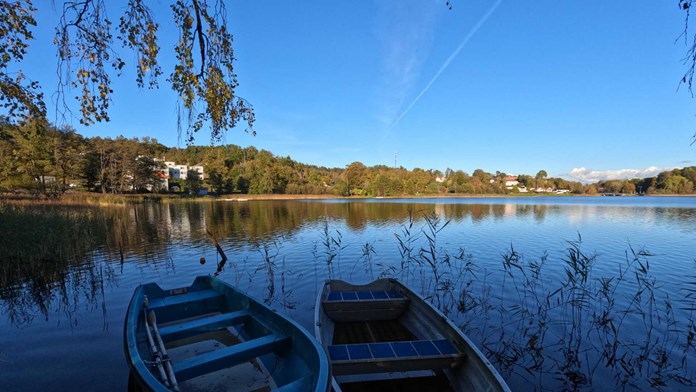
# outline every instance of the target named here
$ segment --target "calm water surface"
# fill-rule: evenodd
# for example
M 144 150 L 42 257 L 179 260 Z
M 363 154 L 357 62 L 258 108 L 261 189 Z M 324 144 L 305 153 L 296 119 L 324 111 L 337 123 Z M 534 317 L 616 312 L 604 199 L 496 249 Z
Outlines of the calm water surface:
M 26 229 L 27 225 L 0 220 L 0 390 L 7 391 L 41 390 L 126 391 L 128 370 L 123 353 L 122 325 L 131 294 L 138 284 L 154 281 L 165 287 L 189 285 L 196 275 L 216 274 L 299 321 L 312 331 L 313 306 L 319 286 L 328 276 L 362 283 L 384 275 L 398 277 L 441 306 L 492 359 L 514 390 L 556 390 L 562 388 L 587 390 L 663 388 L 667 390 L 690 390 L 696 367 L 696 357 L 688 331 L 696 332 L 690 310 L 695 304 L 688 296 L 696 287 L 696 197 L 539 197 L 529 198 L 329 200 L 325 201 L 267 201 L 145 204 L 114 207 L 45 207 L 14 211 L 14 218 L 45 226 L 44 215 L 67 220 L 67 226 Z M 207 231 L 218 240 L 230 259 L 222 266 Z M 575 269 L 578 258 L 592 263 L 583 273 Z M 611 296 L 601 296 L 602 282 L 607 286 Z

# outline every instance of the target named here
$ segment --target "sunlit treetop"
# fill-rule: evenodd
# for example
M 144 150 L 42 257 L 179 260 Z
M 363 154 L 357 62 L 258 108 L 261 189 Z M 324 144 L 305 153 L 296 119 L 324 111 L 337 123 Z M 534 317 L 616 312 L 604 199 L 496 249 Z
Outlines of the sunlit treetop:
M 76 116 L 82 124 L 88 125 L 109 120 L 109 107 L 113 98 L 112 77 L 118 77 L 126 66 L 134 66 L 137 85 L 142 88 L 158 88 L 158 81 L 163 72 L 157 58 L 160 51 L 157 37 L 159 26 L 144 0 L 125 0 L 125 11 L 116 24 L 107 16 L 105 0 L 67 0 L 56 6 L 61 13 L 54 40 L 57 49 L 59 83 L 55 96 L 57 109 L 62 117 Z M 211 141 L 219 141 L 226 131 L 237 126 L 239 122 L 246 122 L 246 131 L 253 133 L 254 113 L 252 105 L 234 91 L 239 84 L 234 69 L 233 37 L 227 29 L 227 16 L 223 0 L 177 0 L 172 3 L 173 20 L 179 34 L 174 50 L 176 61 L 174 68 L 166 79 L 178 96 L 178 118 L 179 130 L 186 129 L 186 141 L 192 142 L 196 133 L 209 126 Z M 9 62 L 20 62 L 25 54 L 32 36 L 31 28 L 37 25 L 33 16 L 36 11 L 31 0 L 0 1 L 0 103 L 11 118 L 45 114 L 46 106 L 38 84 L 29 80 L 23 73 L 9 74 L 7 69 Z M 135 54 L 135 64 L 128 65 L 116 49 L 127 49 Z M 79 110 L 74 111 L 71 98 L 76 99 Z
M 7 69 L 8 65 L 13 62 L 18 62 L 22 60 L 27 51 L 28 43 L 33 37 L 30 27 L 37 25 L 32 15 L 36 10 L 29 1 L 20 1 L 14 2 L 2 1 L 0 5 L 0 106 L 6 109 L 11 118 L 27 116 L 28 115 L 39 116 L 45 113 L 45 105 L 43 101 L 43 96 L 40 92 L 38 83 L 27 80 L 26 76 L 21 71 L 14 74 L 8 74 Z

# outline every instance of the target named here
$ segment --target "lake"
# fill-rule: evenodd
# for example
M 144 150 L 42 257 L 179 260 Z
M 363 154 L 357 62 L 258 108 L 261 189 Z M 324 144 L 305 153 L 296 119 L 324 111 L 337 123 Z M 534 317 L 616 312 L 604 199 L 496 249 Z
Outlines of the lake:
M 253 201 L 167 202 L 100 207 L 0 205 L 0 384 L 4 391 L 44 390 L 127 391 L 128 371 L 123 352 L 123 321 L 133 290 L 139 284 L 154 281 L 167 288 L 189 285 L 197 275 L 215 274 L 287 314 L 312 331 L 314 300 L 323 281 L 329 277 L 364 283 L 381 276 L 394 276 L 409 284 L 452 318 L 494 363 L 513 390 L 574 390 L 641 389 L 690 390 L 696 380 L 696 247 L 696 197 L 559 197 Z M 229 259 L 222 265 L 211 238 L 217 239 Z

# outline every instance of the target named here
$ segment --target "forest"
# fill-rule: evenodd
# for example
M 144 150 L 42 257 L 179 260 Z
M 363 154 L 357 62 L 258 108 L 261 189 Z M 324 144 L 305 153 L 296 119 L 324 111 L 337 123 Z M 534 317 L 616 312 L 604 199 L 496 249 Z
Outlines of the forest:
M 454 194 L 491 195 L 520 194 L 524 190 L 562 190 L 571 194 L 693 194 L 696 181 L 696 166 L 663 172 L 652 178 L 624 180 L 610 180 L 589 184 L 548 177 L 543 169 L 534 175 L 516 174 L 518 184 L 506 187 L 506 179 L 511 175 L 498 171 L 493 174 L 477 168 L 470 174 L 464 171 L 447 168 L 444 172 L 434 169 L 392 167 L 381 165 L 369 167 L 360 162 L 352 162 L 344 168 L 329 168 L 297 162 L 290 157 L 277 156 L 268 151 L 234 145 L 167 147 L 150 138 L 85 138 L 69 127 L 58 128 L 44 120 L 34 118 L 16 123 L 0 117 L 0 192 L 30 194 L 56 198 L 68 191 L 83 191 L 122 194 L 128 193 L 169 192 L 166 188 L 158 191 L 165 160 L 187 165 L 204 165 L 203 179 L 192 176 L 186 180 L 169 179 L 169 187 L 190 194 L 204 187 L 212 194 L 302 194 L 375 197 Z

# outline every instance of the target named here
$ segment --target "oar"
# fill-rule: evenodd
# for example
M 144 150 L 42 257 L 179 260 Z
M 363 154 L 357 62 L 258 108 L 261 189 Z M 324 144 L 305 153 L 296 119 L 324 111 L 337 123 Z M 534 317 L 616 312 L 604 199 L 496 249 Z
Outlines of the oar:
M 167 373 L 172 384 L 172 389 L 175 391 L 179 391 L 178 385 L 176 379 L 171 363 L 167 354 L 165 346 L 158 329 L 156 322 L 156 316 L 154 311 L 150 311 L 147 316 L 147 320 L 152 326 L 155 333 L 155 337 L 160 348 L 160 350 L 164 359 L 164 363 Z
M 169 382 L 162 365 L 159 352 L 157 346 L 155 344 L 149 327 L 146 309 L 143 309 L 145 321 L 146 333 L 148 341 L 149 346 L 152 354 L 155 360 L 156 365 L 159 371 L 161 379 L 164 381 L 165 386 L 169 387 Z

